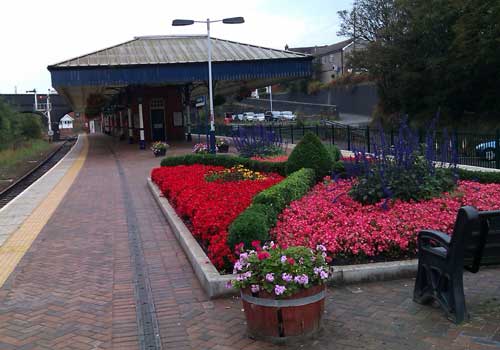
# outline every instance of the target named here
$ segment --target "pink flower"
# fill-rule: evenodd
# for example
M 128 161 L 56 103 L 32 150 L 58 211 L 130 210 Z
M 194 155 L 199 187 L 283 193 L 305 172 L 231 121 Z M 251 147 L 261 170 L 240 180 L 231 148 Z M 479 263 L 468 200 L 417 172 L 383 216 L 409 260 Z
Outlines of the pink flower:
M 286 291 L 286 287 L 284 286 L 276 285 L 274 289 L 276 295 L 281 295 Z
M 289 282 L 293 280 L 293 276 L 292 275 L 287 273 L 283 273 L 282 275 L 282 279 L 287 282 Z
M 260 289 L 259 285 L 251 285 L 251 292 L 253 293 L 257 293 L 261 290 Z
M 266 276 L 266 280 L 269 282 L 273 282 L 274 280 L 274 273 L 267 273 Z

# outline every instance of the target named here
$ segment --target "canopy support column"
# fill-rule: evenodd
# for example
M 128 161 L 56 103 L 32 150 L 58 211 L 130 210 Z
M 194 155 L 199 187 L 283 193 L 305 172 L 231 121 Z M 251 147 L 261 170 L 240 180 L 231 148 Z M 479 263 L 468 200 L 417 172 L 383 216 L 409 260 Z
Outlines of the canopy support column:
M 139 116 L 139 121 L 140 141 L 140 149 L 143 150 L 145 149 L 145 139 L 144 128 L 143 111 L 142 102 L 138 104 Z
M 129 140 L 129 144 L 133 144 L 133 125 L 131 107 L 127 108 L 128 124 L 128 130 Z

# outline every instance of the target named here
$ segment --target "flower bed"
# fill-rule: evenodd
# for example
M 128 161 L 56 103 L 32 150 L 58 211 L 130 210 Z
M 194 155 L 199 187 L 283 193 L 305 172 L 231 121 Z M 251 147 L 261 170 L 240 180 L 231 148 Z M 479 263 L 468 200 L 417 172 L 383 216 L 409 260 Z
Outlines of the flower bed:
M 220 269 L 234 261 L 234 256 L 230 248 L 227 244 L 227 233 L 229 225 L 239 214 L 249 206 L 254 195 L 282 180 L 282 177 L 276 174 L 264 174 L 266 179 L 252 180 L 226 181 L 207 181 L 205 175 L 224 170 L 224 167 L 195 164 L 156 168 L 152 170 L 151 178 L 158 186 L 163 194 L 170 202 L 180 217 L 186 221 L 193 234 L 202 244 L 207 251 L 209 257 L 216 267 Z
M 468 181 L 460 181 L 456 191 L 429 200 L 418 202 L 405 202 L 398 200 L 384 204 L 384 201 L 371 205 L 363 205 L 351 198 L 348 193 L 354 183 L 350 179 L 337 182 L 327 181 L 319 184 L 307 195 L 300 200 L 293 202 L 281 215 L 276 226 L 272 231 L 272 235 L 280 245 L 305 245 L 313 248 L 318 244 L 324 244 L 330 257 L 343 261 L 346 257 L 350 262 L 367 260 L 365 258 L 380 257 L 395 259 L 415 254 L 417 233 L 421 229 L 435 229 L 448 233 L 452 232 L 458 209 L 464 205 L 471 205 L 481 210 L 498 209 L 500 201 L 500 184 L 484 184 Z

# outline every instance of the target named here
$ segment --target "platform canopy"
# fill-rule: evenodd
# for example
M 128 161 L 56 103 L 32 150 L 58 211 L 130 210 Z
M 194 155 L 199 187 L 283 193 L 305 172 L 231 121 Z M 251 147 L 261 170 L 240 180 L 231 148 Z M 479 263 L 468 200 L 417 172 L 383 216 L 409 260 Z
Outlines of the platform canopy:
M 202 35 L 186 36 L 157 36 L 137 37 L 127 42 L 52 65 L 47 68 L 51 74 L 53 87 L 68 99 L 77 112 L 85 108 L 88 97 L 92 94 L 101 93 L 107 95 L 118 93 L 131 86 L 161 86 L 168 85 L 191 86 L 193 97 L 206 94 L 207 89 L 208 71 L 207 37 Z M 215 38 L 211 38 L 212 50 L 212 73 L 216 93 L 221 94 L 233 93 L 243 87 L 251 89 L 293 79 L 310 76 L 312 72 L 312 56 L 294 52 L 268 48 Z

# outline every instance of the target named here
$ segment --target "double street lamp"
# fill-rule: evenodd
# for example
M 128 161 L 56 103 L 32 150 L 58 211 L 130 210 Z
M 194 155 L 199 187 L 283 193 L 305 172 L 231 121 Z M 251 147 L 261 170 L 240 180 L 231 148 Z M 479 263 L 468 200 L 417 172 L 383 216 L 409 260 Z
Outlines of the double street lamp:
M 211 23 L 220 22 L 227 24 L 239 24 L 244 23 L 244 17 L 233 17 L 231 18 L 227 18 L 220 20 L 212 20 L 208 19 L 204 21 L 200 21 L 181 19 L 176 19 L 172 21 L 172 26 L 184 26 L 191 25 L 195 23 L 205 23 L 207 27 L 207 37 L 208 59 L 208 73 L 209 99 L 210 121 L 210 153 L 215 153 L 215 122 L 213 100 L 212 76 L 211 55 L 210 25 Z

